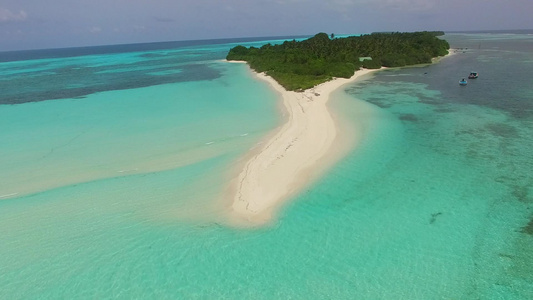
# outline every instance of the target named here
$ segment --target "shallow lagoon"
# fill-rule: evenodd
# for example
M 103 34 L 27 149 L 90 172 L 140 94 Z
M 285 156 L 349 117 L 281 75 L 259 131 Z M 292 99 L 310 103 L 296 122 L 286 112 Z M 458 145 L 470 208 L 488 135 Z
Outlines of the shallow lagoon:
M 91 74 L 82 85 L 96 85 L 100 90 L 77 99 L 69 98 L 13 105 L 0 105 L 1 140 L 0 183 L 0 256 L 0 298 L 178 298 L 306 298 L 420 299 L 439 298 L 466 299 L 532 299 L 533 239 L 526 226 L 531 222 L 532 180 L 533 93 L 528 81 L 532 74 L 531 36 L 453 34 L 446 36 L 453 48 L 469 48 L 434 65 L 385 71 L 336 93 L 331 106 L 346 118 L 356 115 L 351 103 L 364 100 L 377 111 L 379 118 L 364 122 L 366 136 L 362 143 L 330 172 L 286 206 L 273 223 L 265 227 L 242 229 L 226 226 L 219 216 L 223 206 L 213 204 L 227 185 L 229 168 L 279 122 L 276 96 L 264 83 L 254 81 L 243 65 L 218 62 L 229 45 L 199 46 L 175 50 L 160 50 L 51 60 L 0 63 L 2 71 L 52 74 L 76 64 L 74 72 Z M 101 72 L 134 78 L 143 87 L 111 88 L 98 87 Z M 180 80 L 179 73 L 165 72 L 170 60 L 173 68 L 185 63 L 196 65 L 197 80 Z M 15 77 L 8 77 L 11 87 L 24 86 L 34 93 L 48 93 L 46 84 L 29 86 Z M 456 82 L 472 71 L 480 72 L 480 78 L 461 88 Z M 152 76 L 164 76 L 160 84 L 156 84 Z

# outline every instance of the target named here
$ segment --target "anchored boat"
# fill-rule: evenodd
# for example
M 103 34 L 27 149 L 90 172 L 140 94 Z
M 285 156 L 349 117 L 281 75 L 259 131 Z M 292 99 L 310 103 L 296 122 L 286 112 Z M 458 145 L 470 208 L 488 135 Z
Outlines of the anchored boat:
M 475 79 L 479 77 L 477 76 L 479 76 L 477 72 L 471 72 L 468 77 L 470 79 Z

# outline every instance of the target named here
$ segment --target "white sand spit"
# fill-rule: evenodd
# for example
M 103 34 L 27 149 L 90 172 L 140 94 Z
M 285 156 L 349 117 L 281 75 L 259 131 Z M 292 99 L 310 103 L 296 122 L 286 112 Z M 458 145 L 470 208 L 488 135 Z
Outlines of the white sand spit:
M 327 106 L 331 92 L 348 83 L 374 70 L 359 70 L 350 79 L 338 78 L 302 92 L 287 91 L 272 78 L 264 74 L 256 74 L 259 78 L 268 82 L 275 90 L 281 94 L 287 114 L 286 122 L 254 151 L 238 176 L 234 181 L 232 210 L 240 217 L 252 221 L 264 221 L 270 218 L 272 210 L 289 197 L 300 191 L 315 176 L 335 163 L 340 157 L 327 154 L 334 150 L 338 143 L 338 127 Z

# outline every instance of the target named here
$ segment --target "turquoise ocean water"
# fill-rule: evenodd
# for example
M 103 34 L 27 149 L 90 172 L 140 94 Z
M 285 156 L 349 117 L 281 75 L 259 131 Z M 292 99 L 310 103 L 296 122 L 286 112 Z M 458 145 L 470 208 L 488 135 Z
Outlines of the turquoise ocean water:
M 533 109 L 533 35 L 524 32 L 519 34 L 449 34 L 445 37 L 458 52 L 434 65 L 382 71 L 334 93 L 331 108 L 365 129 L 362 143 L 325 175 L 284 207 L 270 225 L 257 228 L 237 228 L 225 225 L 220 198 L 239 159 L 281 121 L 276 94 L 264 83 L 253 79 L 244 64 L 229 64 L 220 60 L 237 41 L 123 46 L 0 54 L 0 153 L 0 299 L 82 299 L 86 298 L 223 299 L 533 299 Z M 457 82 L 473 70 L 481 75 L 463 88 Z M 373 112 L 370 119 L 357 113 L 359 104 Z M 258 45 L 263 42 L 240 41 Z

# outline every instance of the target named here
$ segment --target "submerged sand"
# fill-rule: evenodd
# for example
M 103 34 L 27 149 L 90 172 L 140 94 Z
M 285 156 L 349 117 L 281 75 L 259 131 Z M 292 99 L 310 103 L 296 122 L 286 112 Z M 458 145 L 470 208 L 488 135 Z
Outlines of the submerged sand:
M 327 105 L 331 93 L 345 84 L 353 82 L 362 76 L 375 70 L 359 70 L 349 79 L 337 78 L 302 92 L 287 91 L 272 78 L 264 74 L 255 73 L 257 77 L 268 82 L 281 96 L 286 116 L 286 122 L 249 154 L 250 159 L 245 162 L 241 172 L 234 181 L 234 186 L 232 190 L 232 210 L 239 217 L 251 221 L 263 222 L 269 219 L 273 209 L 285 200 L 301 190 L 321 173 L 340 159 L 344 143 L 339 137 L 338 123 L 333 117 Z

